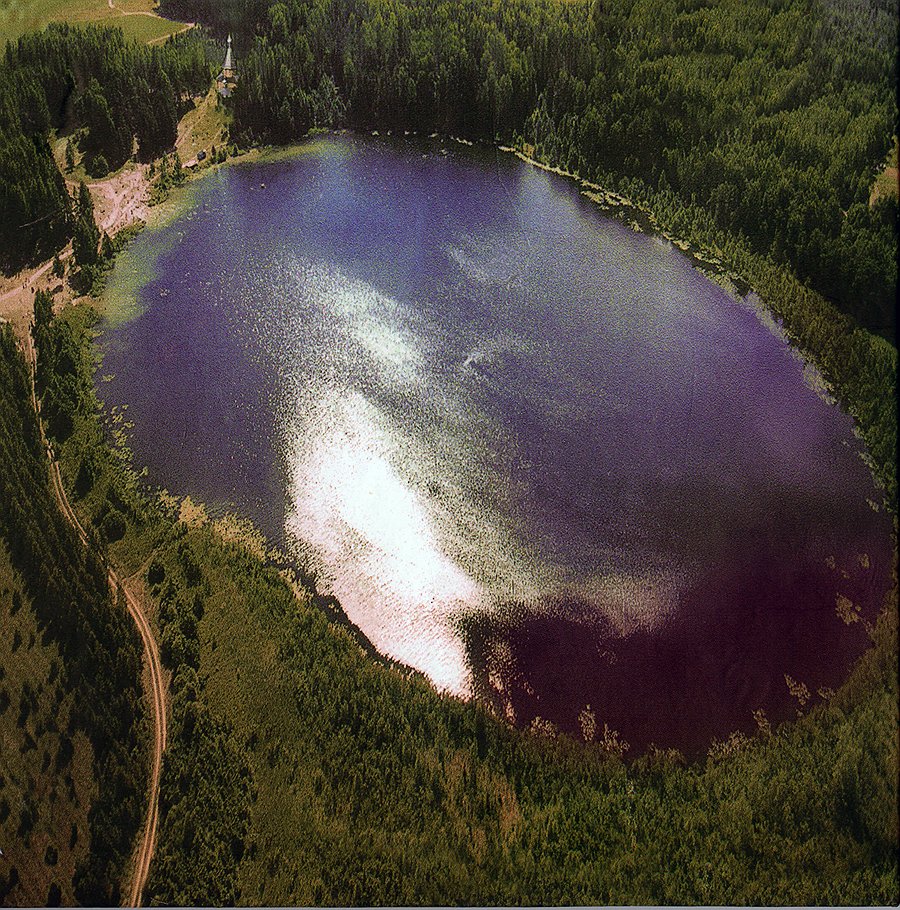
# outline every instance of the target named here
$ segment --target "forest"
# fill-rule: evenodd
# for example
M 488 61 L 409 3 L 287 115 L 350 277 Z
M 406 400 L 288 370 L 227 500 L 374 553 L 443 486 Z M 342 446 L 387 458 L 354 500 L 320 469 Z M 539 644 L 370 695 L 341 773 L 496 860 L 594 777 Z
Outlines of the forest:
M 103 532 L 105 545 L 123 572 L 140 572 L 158 608 L 162 658 L 172 674 L 170 740 L 164 757 L 160 833 L 146 897 L 152 905 L 239 904 L 297 905 L 773 903 L 892 904 L 899 898 L 897 861 L 897 590 L 872 632 L 873 646 L 838 693 L 779 728 L 760 718 L 755 735 L 733 734 L 690 765 L 675 751 L 652 750 L 627 764 L 603 743 L 515 731 L 481 705 L 440 695 L 421 677 L 371 660 L 347 631 L 327 619 L 315 591 L 269 564 L 258 542 L 236 527 L 187 517 L 180 501 L 162 491 L 148 498 L 123 446 L 121 414 L 105 412 L 90 388 L 82 396 L 58 398 L 72 419 L 59 457 L 78 512 Z M 60 331 L 90 364 L 92 310 L 75 306 L 57 317 Z M 116 447 L 107 445 L 109 426 L 115 428 Z
M 234 31 L 241 76 L 234 98 L 235 130 L 249 139 L 284 142 L 303 136 L 310 127 L 344 123 L 357 126 L 420 129 L 529 146 L 541 159 L 609 187 L 626 178 L 639 180 L 650 190 L 673 190 L 684 204 L 696 203 L 710 212 L 721 229 L 746 237 L 754 251 L 784 264 L 863 325 L 893 340 L 894 329 L 896 201 L 867 204 L 875 166 L 883 159 L 896 132 L 896 0 L 726 0 L 573 0 L 224 0 L 163 0 L 162 7 L 171 16 L 200 19 L 221 34 Z
M 95 549 L 141 579 L 156 604 L 162 657 L 170 674 L 170 732 L 160 793 L 161 825 L 146 898 L 151 904 L 438 904 L 770 903 L 896 904 L 898 900 L 897 588 L 872 634 L 873 646 L 840 691 L 792 723 L 719 742 L 697 763 L 656 749 L 628 764 L 602 745 L 513 731 L 482 706 L 441 696 L 420 678 L 374 662 L 319 609 L 316 592 L 283 574 L 222 525 L 182 520 L 178 501 L 141 485 L 119 429 L 122 416 L 105 412 L 92 383 L 92 309 L 78 305 L 54 317 L 50 299 L 36 295 L 34 331 L 42 412 L 76 508 L 93 529 Z M 240 80 L 233 99 L 234 141 L 285 143 L 328 125 L 433 130 L 510 144 L 630 196 L 681 236 L 721 252 L 758 291 L 795 345 L 811 354 L 864 434 L 874 470 L 896 515 L 896 350 L 865 330 L 893 339 L 896 278 L 896 201 L 868 205 L 871 181 L 896 132 L 896 0 L 663 0 L 162 0 L 165 13 L 234 33 Z M 47 683 L 12 679 L 19 670 L 0 668 L 0 723 L 21 741 L 21 771 L 0 777 L 0 832 L 5 838 L 46 824 L 27 796 L 35 767 L 77 801 L 68 767 L 86 755 L 90 768 L 88 830 L 77 820 L 42 854 L 49 882 L 63 854 L 77 864 L 72 883 L 35 898 L 114 904 L 143 808 L 147 758 L 138 633 L 108 590 L 103 562 L 83 549 L 53 502 L 24 361 L 7 326 L 0 327 L 0 607 L 21 624 L 30 609 L 38 634 L 9 642 L 13 658 L 46 648 Z M 0 265 L 6 271 L 49 257 L 72 238 L 76 262 L 88 276 L 107 259 L 84 185 L 71 197 L 50 145 L 61 138 L 83 157 L 89 174 L 103 175 L 133 156 L 152 161 L 170 149 L 191 95 L 208 89 L 211 71 L 206 40 L 188 32 L 159 47 L 138 47 L 113 30 L 56 25 L 7 45 L 0 67 Z M 23 902 L 18 866 L 1 874 L 0 899 Z M 66 703 L 64 729 L 50 729 L 49 706 Z
M 39 777 L 71 780 L 68 767 L 74 754 L 73 742 L 82 734 L 90 744 L 94 794 L 88 816 L 89 849 L 74 872 L 74 897 L 83 904 L 118 903 L 120 881 L 143 810 L 146 773 L 144 714 L 140 685 L 141 651 L 137 632 L 124 610 L 110 594 L 105 567 L 93 554 L 85 550 L 61 514 L 51 492 L 46 460 L 31 402 L 30 378 L 8 325 L 0 327 L 0 534 L 8 549 L 10 561 L 35 612 L 42 647 L 53 645 L 61 658 L 46 688 L 56 690 L 59 701 L 72 694 L 67 726 L 57 730 L 56 757 L 45 759 Z M 90 384 L 90 372 L 85 372 L 81 352 L 66 324 L 53 321 L 50 297 L 37 296 L 35 342 L 39 352 L 38 384 L 54 413 L 67 415 L 57 426 L 69 428 Z M 33 785 L 16 799 L 7 791 L 3 797 L 19 804 L 17 836 L 3 840 L 7 848 L 28 832 L 41 808 L 28 806 L 45 787 Z M 25 727 L 32 712 L 38 713 L 41 691 L 37 686 L 18 706 L 18 727 Z M 54 831 L 52 849 L 61 853 L 70 832 Z M 5 756 L 4 771 L 9 774 L 15 764 Z M 4 718 L 11 720 L 14 708 L 4 706 Z
M 80 29 L 56 23 L 40 33 L 29 34 L 7 44 L 0 66 L 0 227 L 0 268 L 9 272 L 54 255 L 74 234 L 79 218 L 51 150 L 51 130 L 66 137 L 73 160 L 75 147 L 84 155 L 87 172 L 94 177 L 105 176 L 135 154 L 141 161 L 157 158 L 174 144 L 178 120 L 192 94 L 206 90 L 211 75 L 202 41 L 185 33 L 162 46 L 149 47 L 125 40 L 120 30 L 95 27 Z
M 234 31 L 241 76 L 234 98 L 234 137 L 243 142 L 289 142 L 314 128 L 339 124 L 433 130 L 516 144 L 542 159 L 609 187 L 636 180 L 649 192 L 673 192 L 683 204 L 703 207 L 722 230 L 746 239 L 753 251 L 787 267 L 863 326 L 894 340 L 896 197 L 868 205 L 872 180 L 897 131 L 896 0 L 667 1 L 629 0 L 264 0 L 162 0 L 164 14 L 203 22 L 219 34 Z M 7 272 L 56 251 L 73 231 L 72 206 L 48 143 L 52 129 L 79 147 L 90 175 L 101 176 L 133 155 L 149 161 L 172 148 L 178 116 L 211 79 L 206 41 L 192 31 L 154 48 L 126 42 L 119 30 L 55 25 L 7 44 L 0 71 L 0 211 L 0 247 Z

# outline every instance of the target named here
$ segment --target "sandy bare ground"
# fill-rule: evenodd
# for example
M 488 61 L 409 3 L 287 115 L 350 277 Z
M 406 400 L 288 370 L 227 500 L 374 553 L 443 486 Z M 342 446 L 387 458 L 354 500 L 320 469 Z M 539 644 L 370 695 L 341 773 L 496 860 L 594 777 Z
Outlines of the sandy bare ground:
M 95 219 L 101 231 L 112 236 L 124 228 L 139 222 L 148 222 L 151 210 L 148 202 L 150 189 L 149 166 L 132 161 L 110 177 L 88 183 L 95 210 Z M 14 275 L 0 275 L 0 320 L 10 322 L 19 339 L 23 339 L 33 316 L 33 300 L 37 289 L 52 293 L 57 309 L 77 299 L 67 281 L 68 274 L 61 279 L 52 275 L 52 258 L 43 263 L 29 267 Z M 195 156 L 200 149 L 210 150 L 212 145 L 224 143 L 224 128 L 221 114 L 217 110 L 214 87 L 179 122 L 176 145 L 183 161 Z M 71 243 L 58 252 L 68 269 L 71 264 Z M 62 165 L 64 141 L 59 140 L 55 154 L 58 164 Z M 77 192 L 77 182 L 66 179 L 70 194 Z M 151 13 L 122 13 L 128 15 L 155 15 Z
M 148 166 L 131 161 L 110 177 L 87 184 L 92 196 L 96 221 L 100 230 L 112 236 L 122 229 L 138 222 L 147 222 L 151 211 L 148 202 L 150 187 Z M 21 339 L 33 314 L 33 296 L 38 289 L 54 293 L 56 304 L 61 307 L 75 299 L 67 282 L 52 275 L 52 259 L 38 265 L 30 267 L 14 275 L 0 275 L 0 318 L 13 324 L 14 329 Z M 216 109 L 215 89 L 211 89 L 179 122 L 176 145 L 183 161 L 196 156 L 198 149 L 210 150 L 211 146 L 224 141 L 222 118 Z M 60 251 L 60 257 L 68 264 L 72 253 L 70 244 Z M 60 140 L 55 155 L 60 166 L 65 143 Z M 70 194 L 77 192 L 77 182 L 66 180 Z M 122 15 L 156 15 L 152 13 L 128 13 Z M 108 0 L 110 7 L 115 8 L 112 0 Z
M 88 184 L 94 203 L 96 220 L 100 230 L 112 235 L 123 228 L 140 221 L 146 221 L 149 214 L 148 198 L 149 184 L 146 165 L 130 164 L 110 178 Z
M 870 193 L 869 204 L 871 206 L 875 205 L 879 199 L 892 196 L 896 199 L 900 193 L 900 173 L 896 166 L 887 166 L 875 180 Z
M 92 196 L 96 221 L 100 230 L 112 236 L 122 229 L 138 222 L 148 222 L 151 210 L 148 202 L 150 189 L 149 166 L 131 161 L 113 175 L 87 184 Z M 76 299 L 67 282 L 52 275 L 52 258 L 39 265 L 30 267 L 14 275 L 0 275 L 0 319 L 11 323 L 19 338 L 23 338 L 33 314 L 33 299 L 37 289 L 53 293 L 56 306 L 61 307 Z M 199 149 L 209 151 L 213 145 L 224 143 L 224 121 L 217 109 L 215 89 L 211 88 L 179 122 L 176 147 L 183 161 L 194 160 Z M 55 154 L 58 165 L 62 168 L 64 140 L 58 140 Z M 59 252 L 61 257 L 70 266 L 72 251 L 70 243 Z M 77 182 L 66 179 L 70 194 L 77 192 Z M 122 15 L 156 15 L 152 13 L 126 13 Z
M 52 259 L 38 266 L 27 269 L 13 276 L 0 278 L 0 321 L 10 322 L 18 338 L 24 339 L 33 317 L 33 302 L 36 291 L 40 289 L 53 294 L 60 306 L 72 300 L 74 296 L 65 278 L 58 278 L 52 274 Z M 72 252 L 70 244 L 60 253 L 60 257 L 68 267 Z
M 146 221 L 149 214 L 148 198 L 149 184 L 146 166 L 132 163 L 108 179 L 88 184 L 95 208 L 95 218 L 101 231 L 113 235 L 123 228 L 140 221 Z M 53 276 L 51 259 L 39 265 L 30 267 L 12 276 L 0 276 L 0 319 L 10 322 L 19 338 L 23 339 L 33 315 L 33 302 L 36 291 L 41 290 L 52 293 L 57 307 L 70 303 L 75 297 L 67 281 L 68 274 L 62 278 Z M 72 254 L 70 243 L 58 253 L 68 270 Z M 69 191 L 73 192 L 78 184 L 69 182 Z

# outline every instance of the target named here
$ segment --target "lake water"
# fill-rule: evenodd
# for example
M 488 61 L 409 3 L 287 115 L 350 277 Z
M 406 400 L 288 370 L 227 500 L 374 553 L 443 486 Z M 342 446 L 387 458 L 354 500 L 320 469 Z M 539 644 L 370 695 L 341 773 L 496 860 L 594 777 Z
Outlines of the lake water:
M 183 215 L 137 239 L 116 270 L 113 286 L 136 285 L 139 315 L 104 333 L 100 393 L 108 405 L 128 403 L 137 464 L 148 466 L 150 482 L 204 501 L 213 514 L 236 510 L 306 567 L 381 652 L 425 672 L 442 690 L 483 697 L 519 726 L 541 718 L 577 735 L 607 726 L 638 751 L 651 742 L 693 752 L 737 729 L 752 730 L 757 708 L 774 721 L 796 714 L 786 675 L 815 692 L 838 685 L 867 644 L 866 623 L 874 620 L 889 584 L 892 551 L 888 518 L 869 503 L 879 501 L 848 417 L 818 394 L 815 379 L 748 300 L 735 299 L 701 274 L 672 245 L 604 216 L 571 183 L 502 153 L 429 142 L 340 136 L 316 141 L 292 158 L 222 169 L 202 181 Z

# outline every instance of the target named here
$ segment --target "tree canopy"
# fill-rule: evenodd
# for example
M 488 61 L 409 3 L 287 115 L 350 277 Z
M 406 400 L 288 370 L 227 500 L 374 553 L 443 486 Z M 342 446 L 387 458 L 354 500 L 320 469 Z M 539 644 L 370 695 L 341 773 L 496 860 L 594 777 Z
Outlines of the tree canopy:
M 134 152 L 147 161 L 174 146 L 179 112 L 192 93 L 207 89 L 210 73 L 202 42 L 185 33 L 162 46 L 150 47 L 126 40 L 119 29 L 90 27 L 83 30 L 56 23 L 40 33 L 29 34 L 7 44 L 0 68 L 0 267 L 8 271 L 53 254 L 72 236 L 80 221 L 67 192 L 65 182 L 55 162 L 50 145 L 51 131 L 69 135 L 70 145 L 74 138 L 85 157 L 85 169 L 93 176 L 101 176 L 123 164 Z M 74 167 L 74 147 L 69 159 Z
M 528 143 L 541 157 L 600 182 L 637 177 L 651 189 L 673 189 L 685 203 L 698 203 L 712 213 L 721 228 L 745 236 L 756 251 L 787 265 L 862 324 L 892 339 L 896 282 L 895 201 L 868 207 L 870 183 L 896 132 L 896 0 L 571 0 L 236 0 L 212 5 L 200 0 L 162 0 L 169 14 L 201 19 L 218 29 L 236 31 L 240 80 L 234 96 L 235 127 L 248 137 L 283 142 L 342 119 L 353 125 L 407 127 Z

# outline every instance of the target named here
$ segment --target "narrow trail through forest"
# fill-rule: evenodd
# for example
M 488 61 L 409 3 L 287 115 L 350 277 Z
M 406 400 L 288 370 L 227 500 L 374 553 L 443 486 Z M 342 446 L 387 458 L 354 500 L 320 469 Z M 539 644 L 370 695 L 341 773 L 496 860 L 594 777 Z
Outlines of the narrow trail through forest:
M 124 906 L 140 907 L 155 847 L 158 825 L 159 787 L 163 752 L 166 744 L 166 713 L 165 686 L 158 646 L 147 616 L 137 597 L 128 589 L 127 584 L 100 554 L 108 573 L 108 582 L 113 593 L 120 592 L 124 595 L 128 611 L 138 628 L 145 651 L 146 665 L 144 685 L 148 689 L 154 717 L 154 736 L 150 776 L 148 784 L 148 806 L 146 820 L 137 846 L 132 877 Z M 90 547 L 89 537 L 69 501 L 62 482 L 60 470 L 44 431 L 36 390 L 36 352 L 29 332 L 25 335 L 31 374 L 31 393 L 43 445 L 49 461 L 54 492 L 62 512 L 76 531 L 85 547 Z

